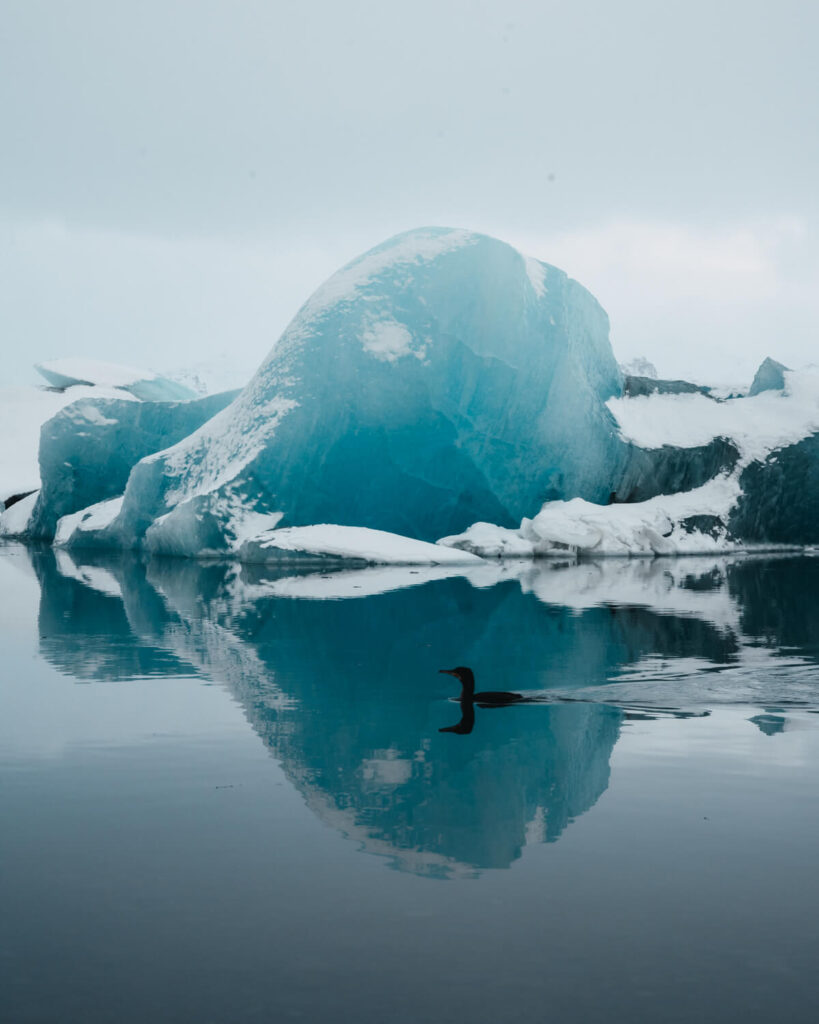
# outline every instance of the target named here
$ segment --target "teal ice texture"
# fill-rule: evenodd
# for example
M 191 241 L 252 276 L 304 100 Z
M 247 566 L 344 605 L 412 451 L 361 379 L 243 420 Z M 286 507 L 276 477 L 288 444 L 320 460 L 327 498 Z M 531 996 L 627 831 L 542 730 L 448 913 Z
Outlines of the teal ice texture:
M 756 373 L 749 392 L 750 397 L 765 391 L 772 390 L 783 390 L 786 384 L 784 375 L 789 368 L 769 357 L 762 362 Z
M 42 426 L 39 457 L 42 486 L 26 532 L 30 538 L 52 540 L 60 517 L 122 494 L 133 466 L 144 457 L 183 439 L 231 402 L 239 392 L 231 391 L 190 401 L 173 402 L 86 398 L 68 405 Z
M 609 343 L 607 315 L 589 292 L 558 269 L 526 257 L 507 244 L 481 235 L 441 227 L 403 233 L 368 252 L 332 276 L 302 307 L 260 369 L 232 406 L 172 450 L 137 465 L 129 480 L 120 517 L 99 541 L 178 555 L 225 549 L 235 543 L 236 510 L 281 514 L 280 526 L 332 523 L 377 528 L 425 540 L 460 531 L 479 519 L 513 527 L 547 500 L 578 496 L 605 503 L 623 448 L 605 401 L 622 392 L 622 378 Z
M 373 528 L 428 542 L 458 534 L 480 521 L 514 529 L 549 501 L 579 497 L 595 504 L 632 503 L 693 490 L 720 476 L 740 474 L 742 498 L 734 507 L 683 519 L 676 528 L 742 543 L 793 544 L 817 543 L 816 434 L 793 445 L 787 440 L 764 461 L 742 465 L 737 440 L 722 436 L 695 447 L 641 447 L 623 440 L 606 402 L 616 395 L 645 403 L 652 395 L 721 397 L 707 388 L 687 382 L 622 376 L 609 343 L 607 315 L 589 292 L 563 272 L 488 236 L 446 228 L 425 228 L 395 236 L 342 268 L 307 300 L 248 385 L 240 393 L 181 403 L 83 400 L 65 409 L 43 428 L 40 455 L 42 488 L 26 535 L 52 539 L 60 517 L 122 494 L 123 500 L 61 541 L 71 546 L 140 548 L 150 553 L 189 556 L 229 554 L 242 558 L 252 537 L 272 528 L 324 524 Z M 785 388 L 786 367 L 767 358 L 756 375 L 750 394 Z

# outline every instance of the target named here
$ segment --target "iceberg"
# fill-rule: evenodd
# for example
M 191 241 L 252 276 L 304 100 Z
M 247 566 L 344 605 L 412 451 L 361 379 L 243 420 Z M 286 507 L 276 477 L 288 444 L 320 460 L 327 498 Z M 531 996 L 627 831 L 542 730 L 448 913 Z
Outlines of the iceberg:
M 769 357 L 763 361 L 758 369 L 748 393 L 750 397 L 769 390 L 782 391 L 786 385 L 785 375 L 789 368 Z
M 737 481 L 726 475 L 696 489 L 678 494 L 656 496 L 643 502 L 601 505 L 578 499 L 546 503 L 532 519 L 524 518 L 514 535 L 518 541 L 515 556 L 541 557 L 610 556 L 705 554 L 736 548 L 729 540 L 726 523 L 729 511 L 740 493 Z M 486 557 L 506 557 L 498 548 L 501 541 L 511 546 L 513 532 L 477 524 L 462 534 L 443 538 L 438 543 Z
M 196 392 L 184 384 L 161 376 L 149 371 L 88 359 L 66 358 L 34 365 L 35 368 L 53 389 L 60 392 L 79 386 L 100 386 L 122 390 L 131 394 L 140 401 L 182 401 L 196 397 Z
M 21 498 L 40 488 L 40 477 L 38 465 L 38 450 L 41 426 L 63 407 L 81 397 L 95 396 L 112 396 L 116 393 L 111 390 L 80 386 L 65 392 L 55 392 L 28 386 L 0 388 L 0 512 L 4 504 L 8 508 Z
M 244 562 L 305 563 L 351 568 L 369 564 L 455 564 L 452 560 L 709 553 L 751 546 L 818 543 L 819 372 L 790 370 L 768 358 L 747 393 L 620 372 L 611 349 L 606 315 L 591 294 L 561 271 L 488 236 L 447 228 L 423 228 L 391 238 L 341 269 L 308 299 L 247 386 L 230 403 L 224 395 L 182 403 L 134 403 L 134 371 L 107 372 L 107 386 L 129 389 L 119 402 L 77 402 L 43 428 L 40 458 L 43 486 L 27 518 L 26 535 L 56 539 L 61 546 L 138 548 L 149 554 L 237 558 Z M 81 368 L 49 365 L 58 379 L 79 381 Z M 655 372 L 644 360 L 628 368 Z
M 38 489 L 40 485 L 38 454 L 41 427 L 64 407 L 80 399 L 116 398 L 126 401 L 159 400 L 181 401 L 195 397 L 191 389 L 146 371 L 88 360 L 66 359 L 42 364 L 36 368 L 49 385 L 40 387 L 28 386 L 6 387 L 0 389 L 0 513 Z M 1 529 L 9 530 L 9 519 L 4 515 Z M 19 510 L 14 529 L 19 530 Z
M 439 543 L 486 557 L 507 557 L 507 551 L 531 556 L 672 555 L 819 544 L 819 371 L 810 369 L 800 372 L 786 371 L 785 388 L 717 401 L 699 393 L 664 393 L 612 399 L 606 404 L 616 419 L 621 437 L 632 446 L 608 505 L 579 500 L 546 502 L 532 518 L 524 517 L 515 531 L 481 522 L 458 534 L 442 538 Z
M 143 458 L 184 438 L 228 405 L 239 393 L 234 391 L 183 402 L 140 402 L 124 399 L 81 399 L 65 407 L 42 426 L 39 457 L 42 486 L 25 531 L 30 538 L 53 539 L 60 518 L 123 494 L 132 467 Z
M 370 528 L 430 542 L 481 519 L 511 528 L 545 501 L 579 496 L 588 501 L 606 501 L 625 450 L 605 401 L 622 393 L 622 379 L 609 342 L 607 316 L 589 292 L 562 272 L 490 237 L 453 229 L 429 228 L 407 232 L 376 247 L 335 274 L 302 307 L 262 366 L 233 404 L 181 442 L 136 464 L 128 480 L 120 515 L 95 539 L 100 543 L 185 555 L 236 551 L 246 539 L 247 516 L 273 516 L 279 529 L 325 523 Z

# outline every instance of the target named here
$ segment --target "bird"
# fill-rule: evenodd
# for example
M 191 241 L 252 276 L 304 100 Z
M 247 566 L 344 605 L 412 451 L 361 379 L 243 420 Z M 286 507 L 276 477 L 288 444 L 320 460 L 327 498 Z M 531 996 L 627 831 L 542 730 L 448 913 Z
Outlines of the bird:
M 457 699 L 464 703 L 475 703 L 480 707 L 503 707 L 529 701 L 529 699 L 518 693 L 503 691 L 487 691 L 475 692 L 475 683 L 473 671 L 468 667 L 460 666 L 452 669 L 439 669 L 441 673 L 451 675 L 458 679 L 462 686 L 461 694 Z

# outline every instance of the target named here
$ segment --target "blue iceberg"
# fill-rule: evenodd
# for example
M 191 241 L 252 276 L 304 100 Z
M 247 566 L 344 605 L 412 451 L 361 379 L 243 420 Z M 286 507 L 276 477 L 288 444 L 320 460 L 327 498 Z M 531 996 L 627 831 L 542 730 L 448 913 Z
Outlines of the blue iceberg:
M 305 303 L 248 385 L 229 405 L 224 398 L 121 409 L 110 403 L 75 404 L 45 426 L 40 454 L 43 485 L 28 532 L 71 547 L 114 546 L 182 556 L 230 554 L 246 561 L 354 563 L 451 562 L 461 556 L 500 557 L 565 554 L 670 554 L 722 550 L 754 543 L 809 543 L 817 537 L 816 440 L 819 430 L 819 374 L 789 373 L 771 359 L 764 363 L 747 398 L 692 383 L 621 374 L 609 343 L 607 315 L 588 291 L 561 271 L 490 237 L 448 228 L 424 228 L 389 239 L 340 270 Z M 436 541 L 461 553 L 439 554 L 425 542 Z
M 234 391 L 183 402 L 139 402 L 128 399 L 81 399 L 65 407 L 43 425 L 40 438 L 39 459 L 42 485 L 24 529 L 26 537 L 53 540 L 59 518 L 122 494 L 133 466 L 146 456 L 182 440 L 230 403 L 239 392 Z
M 783 391 L 786 385 L 785 374 L 790 369 L 783 364 L 769 357 L 760 364 L 748 393 L 749 398 L 764 391 L 775 390 Z
M 233 404 L 171 450 L 145 459 L 131 472 L 120 513 L 96 539 L 100 543 L 144 547 L 153 552 L 188 555 L 237 549 L 254 527 L 297 526 L 325 523 L 366 527 L 430 541 L 482 519 L 510 527 L 547 500 L 579 495 L 592 502 L 607 501 L 624 450 L 605 400 L 622 393 L 622 378 L 609 343 L 607 315 L 589 292 L 558 269 L 524 256 L 506 243 L 464 231 L 432 227 L 398 235 L 335 273 L 302 307 L 258 372 Z

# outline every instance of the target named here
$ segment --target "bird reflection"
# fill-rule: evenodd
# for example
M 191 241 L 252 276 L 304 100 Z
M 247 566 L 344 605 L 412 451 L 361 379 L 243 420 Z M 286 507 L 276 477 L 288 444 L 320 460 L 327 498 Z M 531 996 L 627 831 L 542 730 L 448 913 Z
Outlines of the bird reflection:
M 438 732 L 454 733 L 462 735 L 467 735 L 471 733 L 474 727 L 475 719 L 474 701 L 467 700 L 462 702 L 461 709 L 462 713 L 461 718 L 457 723 L 451 726 L 440 728 Z

